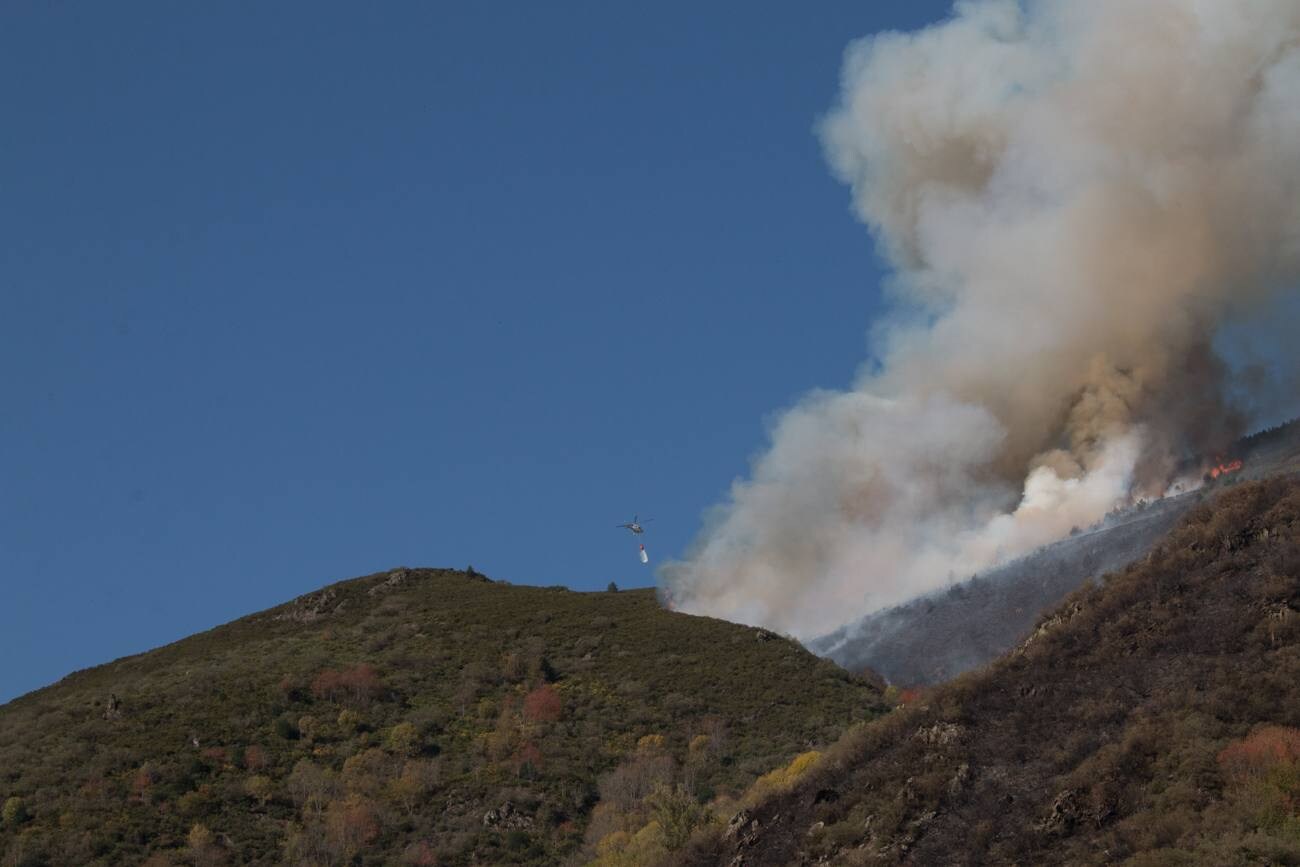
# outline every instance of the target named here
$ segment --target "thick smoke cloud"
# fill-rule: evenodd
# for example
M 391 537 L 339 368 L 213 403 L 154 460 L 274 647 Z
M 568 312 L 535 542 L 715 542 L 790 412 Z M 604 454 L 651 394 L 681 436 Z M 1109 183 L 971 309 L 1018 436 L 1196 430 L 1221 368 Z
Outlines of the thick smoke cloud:
M 850 392 L 814 392 L 773 425 L 771 447 L 714 511 L 685 562 L 666 565 L 660 577 L 680 608 L 810 636 L 1059 537 L 1131 497 L 1163 494 L 1185 459 L 1219 449 L 1240 432 L 1241 420 L 1226 398 L 1242 389 L 1213 350 L 1218 331 L 1274 302 L 1300 274 L 1300 8 L 1295 0 L 986 0 L 957 4 L 950 20 L 919 32 L 881 34 L 851 45 L 845 59 L 841 101 L 819 127 L 829 163 L 851 189 L 853 207 L 893 266 L 894 314 L 873 332 L 877 357 Z

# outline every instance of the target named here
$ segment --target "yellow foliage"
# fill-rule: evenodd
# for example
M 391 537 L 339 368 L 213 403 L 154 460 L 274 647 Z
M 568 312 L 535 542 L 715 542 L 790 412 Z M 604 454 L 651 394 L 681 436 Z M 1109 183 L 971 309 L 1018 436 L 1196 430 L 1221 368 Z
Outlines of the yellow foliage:
M 797 756 L 785 767 L 776 769 L 760 777 L 751 788 L 746 800 L 752 802 L 759 800 L 771 794 L 790 788 L 820 760 L 822 754 L 817 751 L 808 751 Z
M 215 839 L 213 833 L 204 825 L 200 823 L 196 823 L 192 827 L 188 834 L 187 839 L 188 845 L 194 849 L 199 849 L 211 845 Z
M 665 739 L 663 735 L 659 734 L 651 734 L 641 737 L 637 742 L 637 750 L 643 752 L 652 752 L 662 751 L 665 746 Z
M 601 839 L 597 845 L 598 859 L 616 856 L 626 848 L 632 837 L 625 831 L 620 830 L 612 832 Z
M 624 831 L 616 831 L 601 839 L 597 846 L 597 859 L 591 863 L 591 867 L 649 867 L 662 861 L 668 853 L 662 828 L 657 821 L 651 821 L 632 836 Z
M 705 734 L 699 734 L 692 738 L 689 743 L 688 748 L 690 753 L 700 753 L 707 749 L 710 744 L 711 740 L 709 736 Z

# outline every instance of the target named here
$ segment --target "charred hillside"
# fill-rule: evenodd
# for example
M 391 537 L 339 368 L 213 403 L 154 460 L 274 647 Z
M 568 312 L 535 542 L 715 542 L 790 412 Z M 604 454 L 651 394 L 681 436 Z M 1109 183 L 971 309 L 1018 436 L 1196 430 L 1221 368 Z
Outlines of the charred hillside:
M 1042 614 L 1078 588 L 1143 557 L 1189 510 L 1220 489 L 1245 481 L 1300 471 L 1300 422 L 1293 422 L 1244 438 L 1223 462 L 1241 461 L 1241 468 L 1205 481 L 1207 486 L 1193 493 L 1169 497 L 1110 517 L 1105 522 L 997 568 L 957 582 L 950 587 L 870 615 L 831 634 L 808 643 L 809 648 L 854 671 L 870 668 L 891 682 L 908 686 L 938 684 L 990 661 L 1022 641 Z
M 1236 485 L 1201 504 L 1140 562 L 1076 592 L 1042 621 L 1026 642 L 982 671 L 965 675 L 881 720 L 853 729 L 795 784 L 758 802 L 696 848 L 693 863 L 776 865 L 806 863 L 913 864 L 1300 864 L 1300 613 L 1300 481 L 1292 477 Z
M 508 585 L 474 573 L 435 569 L 399 569 L 333 585 L 284 605 L 144 654 L 81 672 L 0 708 L 0 862 L 6 865 L 209 864 L 550 864 L 581 856 L 593 811 L 603 815 L 603 836 L 640 808 L 651 787 L 689 782 L 695 803 L 738 793 L 759 774 L 883 709 L 876 690 L 774 633 L 661 610 L 650 590 L 592 593 Z M 628 794 L 629 778 L 646 787 Z

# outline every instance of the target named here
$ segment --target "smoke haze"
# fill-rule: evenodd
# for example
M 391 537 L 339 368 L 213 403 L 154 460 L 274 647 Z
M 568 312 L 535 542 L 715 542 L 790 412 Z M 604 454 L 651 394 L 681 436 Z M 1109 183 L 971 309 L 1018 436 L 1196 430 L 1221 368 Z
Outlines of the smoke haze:
M 1162 495 L 1188 457 L 1213 453 L 1241 433 L 1242 418 L 1228 398 L 1250 390 L 1215 353 L 1216 334 L 1284 297 L 1300 269 L 1300 6 L 1295 0 L 984 0 L 957 4 L 950 20 L 918 32 L 877 34 L 848 47 L 840 100 L 819 128 L 830 166 L 852 191 L 853 208 L 893 267 L 894 313 L 872 331 L 876 357 L 849 392 L 814 392 L 774 423 L 769 449 L 713 512 L 685 561 L 666 565 L 659 576 L 681 609 L 767 626 L 806 638 L 1058 538 L 1132 497 Z

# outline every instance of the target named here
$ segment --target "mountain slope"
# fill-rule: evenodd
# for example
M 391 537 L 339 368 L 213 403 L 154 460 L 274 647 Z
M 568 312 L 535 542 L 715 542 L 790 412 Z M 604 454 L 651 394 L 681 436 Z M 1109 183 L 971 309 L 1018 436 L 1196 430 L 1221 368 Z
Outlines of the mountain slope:
M 1047 618 L 1023 645 L 982 671 L 966 674 L 894 714 L 852 730 L 791 787 L 762 800 L 693 850 L 694 863 L 766 865 L 806 863 L 1003 864 L 1300 864 L 1300 481 L 1293 477 L 1237 485 L 1198 507 L 1141 562 L 1077 592 Z
M 237 864 L 554 863 L 577 854 L 594 805 L 611 788 L 602 779 L 636 756 L 664 784 L 686 781 L 695 802 L 742 789 L 760 773 L 880 710 L 877 691 L 789 641 L 762 630 L 662 611 L 650 591 L 592 593 L 499 584 L 472 573 L 431 569 L 399 569 L 346 582 L 160 649 L 81 672 L 0 708 L 0 864 Z
M 1243 461 L 1242 467 L 1192 493 L 1169 497 L 1112 517 L 1097 526 L 947 588 L 870 615 L 827 636 L 809 642 L 809 648 L 855 671 L 869 668 L 894 683 L 910 686 L 938 684 L 996 658 L 1022 640 L 1041 615 L 1076 589 L 1145 555 L 1190 508 L 1220 488 L 1245 481 L 1300 471 L 1300 422 L 1292 422 L 1239 441 L 1230 456 Z

